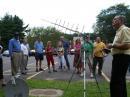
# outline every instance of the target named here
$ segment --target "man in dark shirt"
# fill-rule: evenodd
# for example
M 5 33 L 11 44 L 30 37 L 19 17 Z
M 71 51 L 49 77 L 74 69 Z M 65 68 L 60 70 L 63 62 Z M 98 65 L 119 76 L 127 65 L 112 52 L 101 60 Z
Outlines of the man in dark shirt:
M 64 36 L 61 36 L 60 39 L 62 41 L 64 49 L 64 56 L 66 63 L 66 64 L 68 68 L 68 70 L 70 70 L 70 66 L 68 58 L 68 54 L 69 46 L 69 42 L 65 41 Z

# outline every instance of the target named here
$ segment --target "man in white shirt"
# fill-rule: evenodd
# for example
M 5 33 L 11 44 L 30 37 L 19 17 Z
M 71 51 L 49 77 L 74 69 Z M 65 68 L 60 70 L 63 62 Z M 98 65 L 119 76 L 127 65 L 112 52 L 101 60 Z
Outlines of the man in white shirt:
M 26 70 L 25 69 L 27 64 L 28 58 L 28 52 L 29 54 L 28 49 L 26 45 L 26 41 L 25 43 L 24 38 L 21 44 L 21 49 L 23 53 L 23 62 L 22 60 L 23 63 L 21 67 L 21 72 L 22 74 L 26 74 Z

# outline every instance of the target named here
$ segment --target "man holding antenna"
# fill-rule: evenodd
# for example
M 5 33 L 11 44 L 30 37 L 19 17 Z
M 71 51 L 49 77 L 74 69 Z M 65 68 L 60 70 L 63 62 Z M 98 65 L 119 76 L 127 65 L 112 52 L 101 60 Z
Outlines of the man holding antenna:
M 124 25 L 125 21 L 125 17 L 120 15 L 113 17 L 112 24 L 113 28 L 117 30 L 116 33 L 114 40 L 112 44 L 108 44 L 108 48 L 112 48 L 112 53 L 113 57 L 112 66 L 111 78 L 110 85 L 110 91 L 111 97 L 127 97 L 126 80 L 125 78 L 128 67 L 128 66 L 130 63 L 130 28 L 129 28 Z

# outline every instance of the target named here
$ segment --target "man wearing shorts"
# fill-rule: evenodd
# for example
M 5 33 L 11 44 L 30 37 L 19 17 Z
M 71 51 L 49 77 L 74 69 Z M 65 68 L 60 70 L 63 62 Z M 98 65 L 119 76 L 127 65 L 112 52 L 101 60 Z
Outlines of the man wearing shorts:
M 41 66 L 43 58 L 43 51 L 44 47 L 43 42 L 42 42 L 40 37 L 38 37 L 34 45 L 35 50 L 35 54 L 36 64 L 36 72 L 44 70 L 41 68 Z

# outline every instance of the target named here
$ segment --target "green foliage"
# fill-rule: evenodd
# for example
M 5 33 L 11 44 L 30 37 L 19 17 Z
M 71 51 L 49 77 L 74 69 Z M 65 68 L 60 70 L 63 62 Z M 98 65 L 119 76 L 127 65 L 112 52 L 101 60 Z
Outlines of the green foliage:
M 24 33 L 22 33 L 28 26 L 28 25 L 24 27 L 23 28 L 24 23 L 23 25 L 23 20 L 21 19 L 17 16 L 16 15 L 14 16 L 6 14 L 2 19 L 1 17 L 0 24 L 0 35 L 2 38 L 2 42 L 5 49 L 8 48 L 8 44 L 9 38 L 10 40 L 13 36 L 14 31 L 15 32 L 19 32 L 20 33 L 20 37 L 23 37 L 24 35 Z
M 37 36 L 40 35 L 41 38 L 45 46 L 46 46 L 47 42 L 48 41 L 52 41 L 53 48 L 54 47 L 56 47 L 58 41 L 61 35 L 63 35 L 68 41 L 71 40 L 72 40 L 73 36 L 68 34 L 63 34 L 65 33 L 61 32 L 55 28 L 54 27 L 50 27 L 50 26 L 46 28 L 42 27 L 36 27 L 31 29 L 31 31 L 28 36 L 28 41 L 30 45 L 30 48 L 33 49 L 34 47 L 33 48 L 34 44 L 35 41 Z
M 123 4 L 117 4 L 119 5 L 112 6 L 109 8 L 101 11 L 99 15 L 97 16 L 97 20 L 95 29 L 94 29 L 96 33 L 98 29 L 99 36 L 100 36 L 104 39 L 110 41 L 108 42 L 112 42 L 115 35 L 115 31 L 112 27 L 112 18 L 113 20 L 114 16 L 119 15 L 124 15 L 126 18 L 127 23 L 126 25 L 130 27 L 130 17 L 129 19 L 130 15 L 130 6 L 126 6 Z

